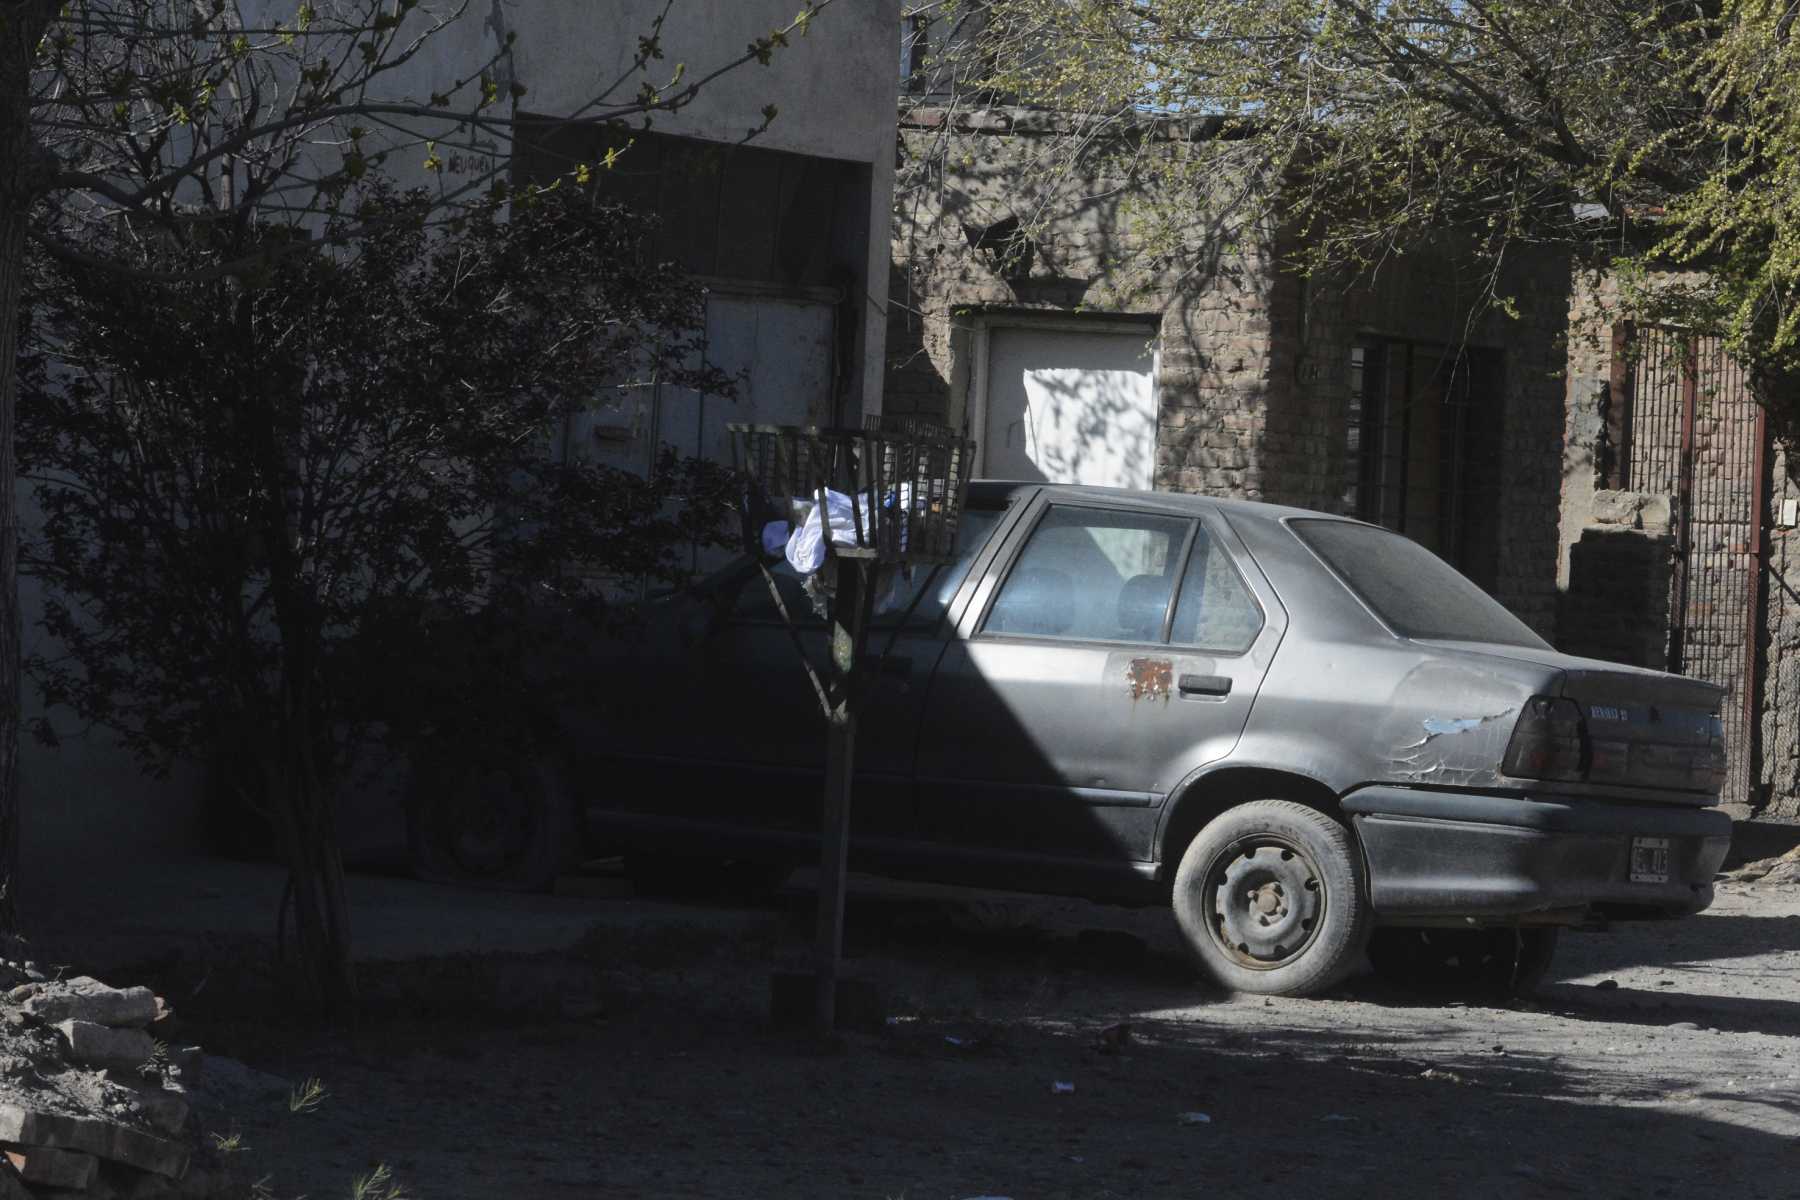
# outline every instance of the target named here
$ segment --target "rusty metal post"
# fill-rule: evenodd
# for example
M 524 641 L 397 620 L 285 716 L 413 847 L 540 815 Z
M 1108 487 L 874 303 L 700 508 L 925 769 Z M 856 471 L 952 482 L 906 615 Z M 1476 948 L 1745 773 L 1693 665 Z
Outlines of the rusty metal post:
M 838 558 L 837 590 L 833 605 L 831 652 L 834 679 L 831 710 L 827 714 L 827 757 L 821 821 L 821 849 L 815 953 L 815 1030 L 820 1037 L 830 1037 L 835 1029 L 835 1001 L 841 954 L 857 709 L 860 688 L 857 667 L 865 642 L 878 568 L 870 559 Z
M 1673 528 L 1676 536 L 1670 649 L 1668 671 L 1687 674 L 1687 639 L 1689 632 L 1690 579 L 1693 530 L 1693 507 L 1695 428 L 1698 392 L 1698 346 L 1696 338 L 1683 334 L 1681 345 L 1681 408 L 1679 469 L 1677 478 L 1678 514 Z
M 1754 420 L 1750 510 L 1747 542 L 1749 554 L 1746 564 L 1746 604 L 1742 698 L 1744 727 L 1741 760 L 1744 765 L 1745 802 L 1755 806 L 1761 784 L 1762 730 L 1759 707 L 1763 694 L 1765 659 L 1762 645 L 1764 626 L 1763 592 L 1767 581 L 1766 525 L 1768 521 L 1771 483 L 1767 459 L 1768 438 L 1767 411 L 1759 402 Z

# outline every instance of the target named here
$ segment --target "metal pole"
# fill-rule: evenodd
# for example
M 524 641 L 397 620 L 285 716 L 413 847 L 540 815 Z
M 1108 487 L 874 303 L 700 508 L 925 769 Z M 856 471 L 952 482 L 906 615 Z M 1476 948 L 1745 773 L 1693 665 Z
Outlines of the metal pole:
M 1749 556 L 1745 566 L 1746 602 L 1743 678 L 1743 734 L 1739 751 L 1743 767 L 1745 794 L 1743 800 L 1754 807 L 1761 783 L 1761 726 L 1759 708 L 1764 661 L 1761 644 L 1764 619 L 1762 601 L 1766 565 L 1764 524 L 1768 517 L 1769 487 L 1766 453 L 1768 440 L 1767 411 L 1749 395 L 1747 383 L 1736 393 L 1756 407 L 1752 435 L 1754 439 L 1748 536 Z
M 856 668 L 863 649 L 874 590 L 874 565 L 867 559 L 838 557 L 837 593 L 834 600 L 831 652 L 834 688 L 828 717 L 826 770 L 821 823 L 821 851 L 815 953 L 815 1030 L 820 1037 L 830 1037 L 836 1028 L 835 997 L 841 956 L 856 721 L 856 701 L 860 688 Z
M 1684 335 L 1681 345 L 1682 354 L 1680 452 L 1677 482 L 1679 513 L 1676 525 L 1674 608 L 1669 671 L 1688 674 L 1687 649 L 1693 519 L 1693 495 L 1696 413 L 1698 385 L 1698 347 L 1695 339 Z

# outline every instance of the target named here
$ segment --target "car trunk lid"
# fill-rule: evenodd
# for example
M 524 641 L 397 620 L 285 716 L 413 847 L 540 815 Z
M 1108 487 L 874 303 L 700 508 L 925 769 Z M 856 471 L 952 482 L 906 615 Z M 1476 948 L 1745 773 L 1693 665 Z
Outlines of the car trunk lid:
M 1573 702 L 1581 715 L 1581 772 L 1569 780 L 1599 787 L 1685 794 L 1685 800 L 1716 796 L 1723 781 L 1725 759 L 1720 709 L 1725 689 L 1703 680 L 1563 654 L 1548 648 L 1437 641 L 1438 646 L 1530 663 L 1557 671 L 1560 681 L 1547 693 Z
M 1725 763 L 1720 705 L 1724 690 L 1706 682 L 1677 676 L 1590 668 L 1566 671 L 1561 694 L 1577 702 L 1583 716 L 1587 746 L 1587 777 L 1591 784 L 1716 794 L 1722 782 Z

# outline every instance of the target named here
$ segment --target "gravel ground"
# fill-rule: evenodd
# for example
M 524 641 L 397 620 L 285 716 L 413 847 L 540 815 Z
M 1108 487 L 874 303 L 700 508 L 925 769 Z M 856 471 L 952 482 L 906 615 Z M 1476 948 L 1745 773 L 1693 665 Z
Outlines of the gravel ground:
M 1063 901 L 865 890 L 849 912 L 854 972 L 880 986 L 892 1017 L 878 1032 L 849 1034 L 836 1054 L 767 1027 L 768 971 L 804 961 L 809 899 L 802 891 L 751 912 L 623 902 L 570 954 L 474 958 L 396 971 L 374 985 L 388 1011 L 352 1035 L 317 1036 L 218 1013 L 200 1039 L 292 1081 L 319 1077 L 330 1093 L 315 1111 L 293 1115 L 280 1089 L 248 1095 L 219 1133 L 241 1135 L 243 1169 L 282 1196 L 349 1196 L 353 1180 L 382 1162 L 417 1200 L 505 1197 L 960 1197 L 1507 1196 L 1663 1197 L 1702 1186 L 1738 1197 L 1792 1197 L 1800 1186 L 1800 888 L 1726 884 L 1713 911 L 1687 921 L 1565 936 L 1550 982 L 1533 1002 L 1512 1007 L 1409 999 L 1364 976 L 1322 1000 L 1228 997 L 1194 981 L 1165 911 L 1111 909 Z

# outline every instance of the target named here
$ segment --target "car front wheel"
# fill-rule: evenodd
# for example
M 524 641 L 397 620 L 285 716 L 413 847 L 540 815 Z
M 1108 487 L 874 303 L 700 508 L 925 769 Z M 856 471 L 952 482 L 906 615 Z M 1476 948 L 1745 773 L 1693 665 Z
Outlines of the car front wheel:
M 1264 799 L 1231 808 L 1208 823 L 1188 846 L 1175 875 L 1172 902 L 1178 924 L 1205 969 L 1228 989 L 1255 994 L 1297 996 L 1316 994 L 1337 982 L 1360 962 L 1372 923 L 1360 860 L 1345 826 L 1322 812 L 1294 802 Z

